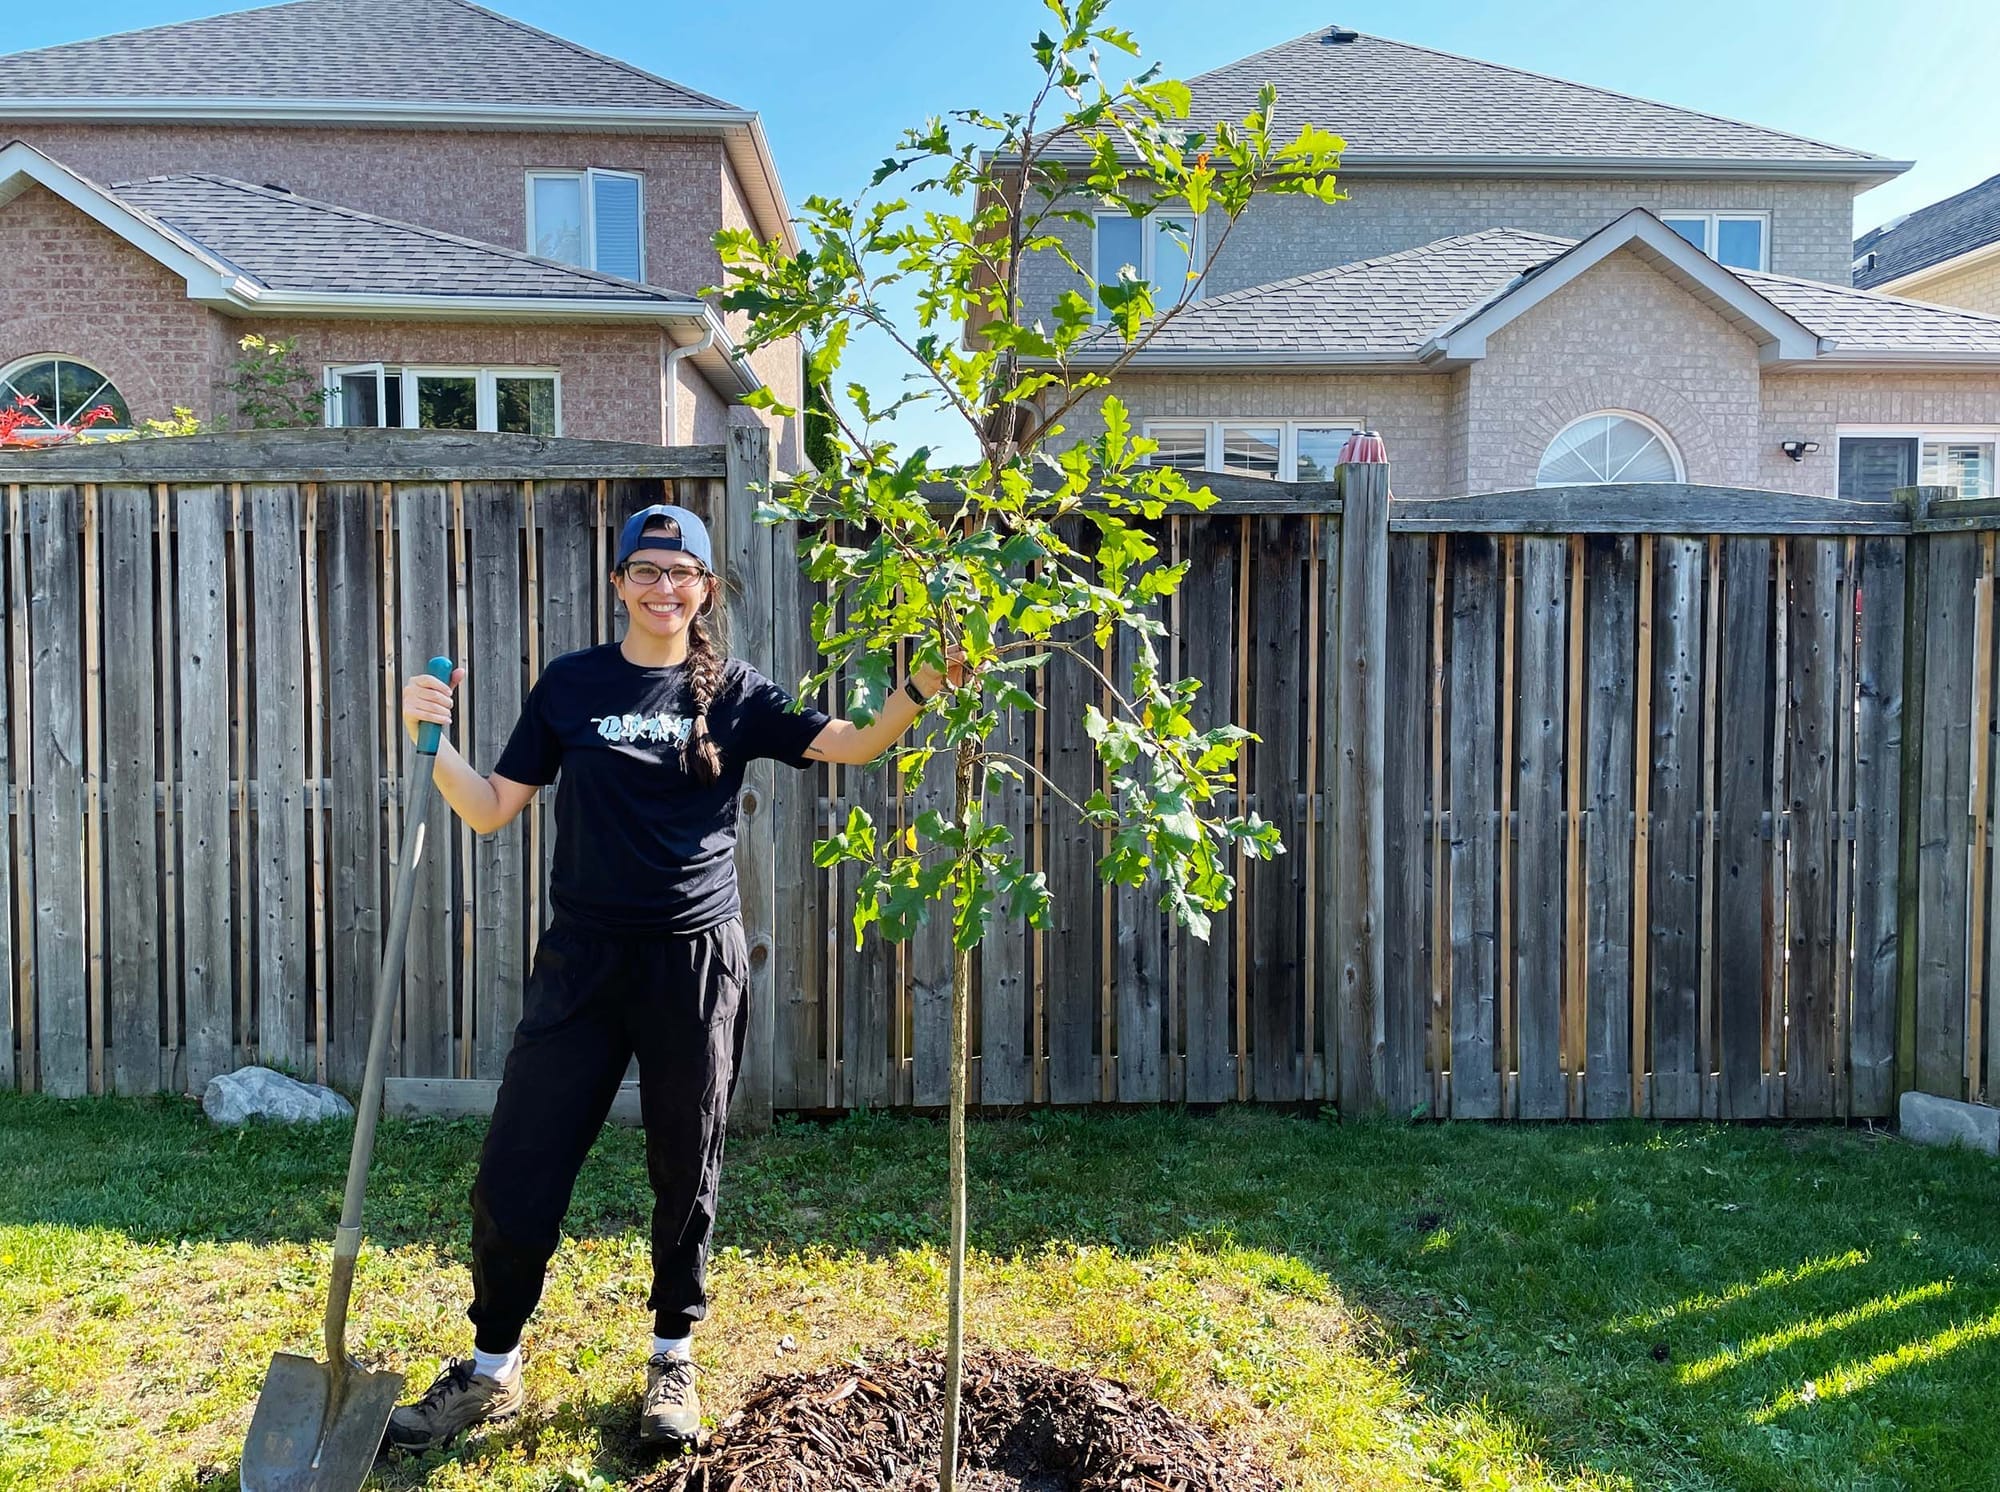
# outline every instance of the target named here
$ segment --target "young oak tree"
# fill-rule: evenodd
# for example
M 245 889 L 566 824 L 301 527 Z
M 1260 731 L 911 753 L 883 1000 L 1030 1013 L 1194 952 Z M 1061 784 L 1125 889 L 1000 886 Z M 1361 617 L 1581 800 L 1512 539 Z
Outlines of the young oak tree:
M 1031 47 L 1040 85 L 1019 112 L 965 109 L 906 133 L 856 199 L 808 198 L 796 254 L 737 229 L 716 237 L 730 280 L 722 302 L 749 317 L 746 350 L 800 337 L 808 386 L 831 385 L 853 332 L 864 327 L 908 355 L 906 387 L 892 398 L 849 383 L 820 468 L 769 494 L 759 517 L 798 525 L 805 573 L 825 592 L 810 625 L 824 664 L 804 689 L 845 673 L 849 714 L 870 720 L 896 685 L 898 655 L 939 669 L 964 658 L 897 767 L 912 791 L 940 755 L 953 765 L 954 812 L 924 811 L 904 833 L 883 832 L 861 808 L 814 851 L 816 865 L 862 864 L 853 930 L 908 940 L 938 902 L 949 912 L 953 947 L 949 1128 L 950 1250 L 942 1492 L 956 1485 L 966 1214 L 964 1136 L 971 953 L 988 934 L 1019 937 L 1049 922 L 1049 891 L 985 804 L 989 776 L 1037 774 L 1034 765 L 991 744 L 1004 713 L 1036 709 L 1031 676 L 1055 665 L 1085 669 L 1112 705 L 1084 719 L 1107 786 L 1067 808 L 1108 835 L 1098 869 L 1107 883 L 1160 887 L 1160 906 L 1200 939 L 1233 892 L 1232 856 L 1282 853 L 1273 825 L 1219 808 L 1247 731 L 1233 724 L 1197 731 L 1191 712 L 1200 681 L 1162 677 L 1156 608 L 1179 587 L 1187 565 L 1164 566 L 1144 523 L 1216 500 L 1172 468 L 1146 464 L 1156 443 L 1133 434 L 1125 406 L 1106 390 L 1122 366 L 1185 307 L 1256 193 L 1295 193 L 1333 202 L 1340 139 L 1308 125 L 1281 142 L 1271 86 L 1244 119 L 1192 126 L 1189 89 L 1152 69 L 1119 84 L 1099 72 L 1100 48 L 1139 57 L 1133 37 L 1104 21 L 1108 0 L 1045 0 L 1054 22 Z M 1190 265 L 1182 283 L 1150 284 L 1129 264 L 1094 288 L 1062 229 L 1119 209 L 1178 242 Z M 896 416 L 921 404 L 962 418 L 978 456 L 962 465 L 895 443 Z M 1023 268 L 1056 259 L 1078 277 L 1048 308 L 1024 299 Z M 1065 442 L 1065 421 L 1089 398 L 1100 401 L 1102 435 Z M 1130 671 L 1114 679 L 1106 662 L 1115 639 Z

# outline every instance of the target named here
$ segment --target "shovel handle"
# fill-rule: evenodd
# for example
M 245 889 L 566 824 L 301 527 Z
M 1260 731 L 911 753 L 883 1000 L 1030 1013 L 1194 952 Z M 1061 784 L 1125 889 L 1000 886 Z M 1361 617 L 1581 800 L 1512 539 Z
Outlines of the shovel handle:
M 387 1046 L 403 964 L 406 936 L 413 905 L 417 866 L 424 849 L 426 821 L 440 728 L 428 722 L 421 726 L 406 801 L 389 924 L 385 932 L 360 1100 L 356 1108 L 356 1120 L 340 1223 L 335 1234 L 332 1275 L 325 1325 L 327 1351 L 337 1393 L 345 1383 L 346 1361 L 344 1342 L 347 1307 L 361 1236 L 361 1219 L 367 1177 L 384 1085 Z M 448 657 L 434 657 L 426 670 L 447 683 L 454 668 Z
M 418 727 L 416 749 L 420 754 L 434 756 L 440 744 L 442 727 L 434 722 L 423 722 Z M 428 662 L 425 669 L 431 676 L 448 685 L 451 679 L 453 668 L 452 660 L 443 656 L 434 656 Z

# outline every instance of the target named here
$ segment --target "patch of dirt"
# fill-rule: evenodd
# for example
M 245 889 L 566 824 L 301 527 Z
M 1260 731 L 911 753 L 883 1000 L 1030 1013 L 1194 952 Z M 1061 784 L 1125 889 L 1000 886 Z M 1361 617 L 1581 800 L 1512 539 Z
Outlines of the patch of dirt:
M 963 1381 L 961 1488 L 968 1492 L 1283 1492 L 1284 1483 L 1245 1451 L 1222 1446 L 1196 1425 L 1122 1383 L 1048 1365 L 1018 1352 L 979 1350 L 968 1353 Z M 858 1368 L 850 1363 L 769 1379 L 726 1419 L 706 1448 L 632 1484 L 633 1492 L 934 1492 L 942 1427 L 943 1353 L 932 1349 Z

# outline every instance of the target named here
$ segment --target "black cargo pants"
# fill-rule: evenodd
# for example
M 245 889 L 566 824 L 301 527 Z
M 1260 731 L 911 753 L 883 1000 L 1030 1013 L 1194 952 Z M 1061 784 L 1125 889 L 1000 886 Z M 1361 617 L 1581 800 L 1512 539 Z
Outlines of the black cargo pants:
M 511 1351 L 536 1305 L 580 1168 L 603 1125 L 631 1058 L 637 1055 L 649 1177 L 653 1193 L 651 1306 L 657 1335 L 678 1339 L 706 1314 L 705 1270 L 716 1205 L 728 1105 L 746 1018 L 747 953 L 740 919 L 686 936 L 607 939 L 556 919 L 539 942 L 471 1197 L 474 1301 L 469 1311 L 480 1351 Z

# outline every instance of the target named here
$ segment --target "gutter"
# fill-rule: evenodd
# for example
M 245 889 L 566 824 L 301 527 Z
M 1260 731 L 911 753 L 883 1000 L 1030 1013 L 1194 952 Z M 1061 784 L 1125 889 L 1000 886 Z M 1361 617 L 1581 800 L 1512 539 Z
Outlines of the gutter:
M 1833 160 L 1758 160 L 1685 157 L 1361 154 L 1343 153 L 1337 168 L 1338 175 L 1432 176 L 1443 175 L 1559 177 L 1814 179 L 1881 182 L 1910 170 L 1916 162 L 1879 159 Z M 1070 164 L 1088 160 L 1087 156 L 1065 153 L 1044 157 Z

